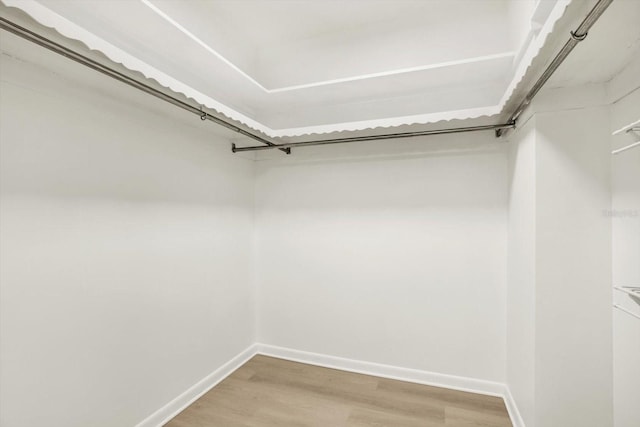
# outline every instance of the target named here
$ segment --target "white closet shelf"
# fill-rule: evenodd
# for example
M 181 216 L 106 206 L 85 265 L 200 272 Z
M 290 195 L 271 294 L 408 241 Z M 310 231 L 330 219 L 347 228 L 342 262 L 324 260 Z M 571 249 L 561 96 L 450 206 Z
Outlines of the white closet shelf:
M 613 155 L 619 154 L 633 148 L 640 146 L 640 141 L 639 141 L 637 142 L 636 142 L 621 148 L 616 150 L 613 150 L 612 153 Z
M 640 300 L 640 286 L 614 286 L 614 289 L 621 292 L 626 293 L 626 294 L 635 298 L 639 298 Z
M 625 133 L 632 131 L 634 131 L 634 127 L 638 131 L 640 131 L 640 119 L 623 127 L 613 132 L 612 135 L 617 135 Z
M 635 148 L 640 146 L 640 120 L 638 120 L 625 126 L 619 129 L 612 133 L 612 135 L 631 134 L 631 133 L 635 134 L 638 138 L 638 140 L 630 144 L 618 149 L 612 151 L 612 154 L 616 155 L 626 151 L 630 149 Z
M 634 122 L 622 127 L 616 131 L 611 134 L 613 135 L 618 135 L 629 132 L 636 132 L 640 131 L 640 119 L 639 119 Z
M 617 304 L 613 304 L 613 307 L 618 309 L 638 319 L 640 319 L 640 315 L 637 314 Z

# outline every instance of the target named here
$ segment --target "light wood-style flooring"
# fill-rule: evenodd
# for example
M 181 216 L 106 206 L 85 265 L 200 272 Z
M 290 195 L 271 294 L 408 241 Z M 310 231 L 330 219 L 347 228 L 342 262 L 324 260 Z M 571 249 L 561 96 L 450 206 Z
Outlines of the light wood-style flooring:
M 168 423 L 167 427 L 355 427 L 512 427 L 503 400 L 498 398 L 335 370 L 258 355 L 254 357 Z

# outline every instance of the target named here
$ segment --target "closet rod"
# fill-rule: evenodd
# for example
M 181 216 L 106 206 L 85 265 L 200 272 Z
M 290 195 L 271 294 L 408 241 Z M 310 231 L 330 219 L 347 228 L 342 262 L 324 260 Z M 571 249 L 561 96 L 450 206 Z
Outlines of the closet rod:
M 500 130 L 514 128 L 516 123 L 505 123 L 507 124 L 489 125 L 432 130 L 375 135 L 367 136 L 351 137 L 335 139 L 329 139 L 300 142 L 283 143 L 277 144 L 277 147 L 292 148 L 306 146 L 312 146 L 347 143 L 364 141 L 368 141 L 394 139 L 422 136 L 436 135 L 469 132 L 493 130 Z M 232 143 L 232 152 L 236 152 L 266 150 L 271 149 L 276 147 L 262 146 L 238 147 Z
M 571 52 L 575 46 L 586 38 L 588 31 L 604 12 L 613 0 L 599 0 L 575 31 L 571 32 L 570 38 L 535 83 L 512 114 L 506 124 L 437 130 L 424 132 L 389 134 L 382 134 L 363 137 L 317 140 L 279 144 L 270 147 L 258 146 L 238 147 L 232 143 L 232 151 L 237 152 L 266 150 L 278 147 L 298 147 L 367 141 L 442 134 L 467 132 L 485 130 L 495 130 L 497 137 L 503 136 L 505 130 L 515 128 L 517 120 L 543 86 Z
M 209 120 L 238 133 L 266 145 L 262 146 L 237 147 L 232 143 L 232 152 L 253 151 L 271 149 L 278 149 L 289 154 L 292 147 L 346 143 L 360 141 L 368 141 L 467 132 L 486 130 L 495 130 L 497 137 L 501 136 L 505 130 L 514 128 L 518 118 L 546 82 L 578 43 L 586 38 L 588 31 L 611 3 L 614 0 L 599 0 L 582 22 L 576 31 L 571 32 L 571 37 L 543 73 L 505 124 L 444 129 L 431 131 L 398 133 L 335 139 L 315 140 L 295 143 L 276 144 L 266 139 L 238 127 L 224 120 L 204 112 L 200 109 L 175 98 L 67 48 L 16 24 L 0 16 L 0 28 L 15 34 L 50 50 L 115 79 L 200 116 L 204 120 Z
M 516 122 L 520 116 L 531 102 L 544 85 L 572 51 L 578 43 L 584 40 L 587 36 L 588 32 L 591 28 L 613 1 L 614 0 L 599 0 L 587 15 L 575 31 L 570 32 L 570 37 L 552 61 L 525 96 L 523 100 L 509 117 L 510 122 Z M 496 136 L 500 137 L 504 132 L 498 129 Z
M 287 154 L 290 154 L 290 148 L 279 148 L 272 142 L 213 115 L 203 111 L 201 108 L 193 106 L 139 81 L 70 49 L 63 46 L 47 38 L 25 28 L 3 17 L 0 17 L 0 28 L 72 60 L 94 70 L 144 92 L 192 113 L 197 114 L 203 120 L 208 120 L 240 134 L 272 147 L 279 149 Z

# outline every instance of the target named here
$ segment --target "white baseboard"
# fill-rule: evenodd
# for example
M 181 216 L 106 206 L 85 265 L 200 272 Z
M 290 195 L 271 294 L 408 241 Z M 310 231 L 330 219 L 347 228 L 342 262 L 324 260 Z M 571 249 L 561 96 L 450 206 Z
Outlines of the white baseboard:
M 136 427 L 158 427 L 162 426 L 227 377 L 254 356 L 257 352 L 257 347 L 255 343 L 219 368 L 195 384 L 164 406 L 136 425 Z
M 519 411 L 515 401 L 508 387 L 505 385 L 505 392 L 503 397 L 512 423 L 513 427 L 526 427 L 523 419 Z
M 319 366 L 341 370 L 386 378 L 474 393 L 504 398 L 503 399 L 514 427 L 525 427 L 514 400 L 507 386 L 502 383 L 425 371 L 399 367 L 320 354 L 263 344 L 257 344 L 257 353 L 282 359 Z
M 325 367 L 380 377 L 439 387 L 500 397 L 504 395 L 504 384 L 495 382 L 436 373 L 432 372 L 405 368 L 320 354 L 261 344 L 257 344 L 257 353 L 278 358 Z
M 254 344 L 212 373 L 191 387 L 141 422 L 135 427 L 161 427 L 245 363 L 255 355 L 259 354 L 302 363 L 346 371 L 421 384 L 486 395 L 500 397 L 504 399 L 513 427 L 525 427 L 515 402 L 507 386 L 501 383 L 471 378 L 456 376 L 350 359 L 320 354 L 263 344 Z

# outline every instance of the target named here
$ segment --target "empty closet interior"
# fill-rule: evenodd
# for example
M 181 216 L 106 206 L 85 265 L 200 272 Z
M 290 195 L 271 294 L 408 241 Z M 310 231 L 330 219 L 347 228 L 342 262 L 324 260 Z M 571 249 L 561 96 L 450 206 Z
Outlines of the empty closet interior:
M 391 380 L 442 388 L 442 400 L 453 390 L 476 395 L 480 406 L 502 405 L 506 417 L 475 419 L 461 410 L 424 425 L 455 427 L 639 427 L 640 419 L 640 1 L 636 0 L 299 0 L 125 0 L 0 0 L 0 426 L 5 427 L 149 427 L 165 425 L 228 377 L 242 379 L 277 367 L 342 385 L 336 374 L 373 376 L 377 387 L 391 387 Z M 330 412 L 309 407 L 303 426 L 403 426 L 369 414 L 337 424 Z M 236 424 L 254 426 L 293 425 L 271 413 L 272 424 Z

